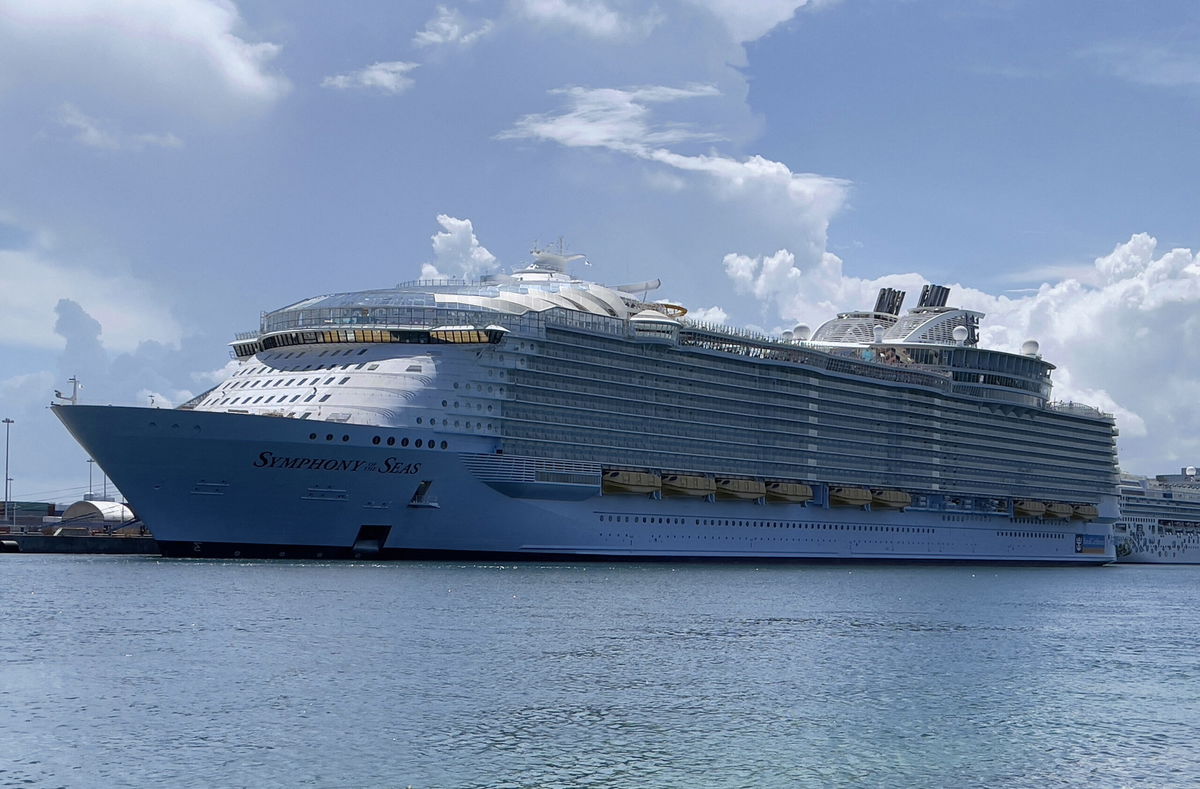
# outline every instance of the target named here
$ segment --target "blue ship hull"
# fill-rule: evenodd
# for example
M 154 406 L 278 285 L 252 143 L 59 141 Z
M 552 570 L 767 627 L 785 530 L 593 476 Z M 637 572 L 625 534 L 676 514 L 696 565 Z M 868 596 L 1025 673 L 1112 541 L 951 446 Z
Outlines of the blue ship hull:
M 935 511 L 841 508 L 810 504 L 603 493 L 598 474 L 532 474 L 538 459 L 496 455 L 494 438 L 455 436 L 451 446 L 442 435 L 405 430 L 408 446 L 386 444 L 398 434 L 391 428 L 229 413 L 105 406 L 59 406 L 53 411 L 123 492 L 168 555 L 201 557 L 344 558 L 480 557 L 582 559 L 697 559 L 1002 562 L 1100 565 L 1114 560 L 1111 520 L 1038 522 L 996 514 L 963 515 Z

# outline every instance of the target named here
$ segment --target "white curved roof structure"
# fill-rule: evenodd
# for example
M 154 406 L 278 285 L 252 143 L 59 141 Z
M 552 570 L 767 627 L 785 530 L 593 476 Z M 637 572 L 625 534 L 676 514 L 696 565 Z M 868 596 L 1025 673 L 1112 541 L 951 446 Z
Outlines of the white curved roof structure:
M 114 522 L 120 523 L 133 520 L 135 516 L 130 509 L 123 504 L 117 502 L 82 500 L 69 506 L 62 516 L 63 522 L 78 520 Z

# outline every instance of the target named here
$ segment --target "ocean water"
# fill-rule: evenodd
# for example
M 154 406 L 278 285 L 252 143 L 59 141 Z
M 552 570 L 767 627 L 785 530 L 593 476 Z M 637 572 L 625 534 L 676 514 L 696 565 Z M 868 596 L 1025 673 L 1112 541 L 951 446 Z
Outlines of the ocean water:
M 168 560 L 139 557 L 0 555 L 0 787 L 402 787 L 1189 786 L 1200 781 L 1200 567 L 1047 568 L 646 564 L 331 563 Z

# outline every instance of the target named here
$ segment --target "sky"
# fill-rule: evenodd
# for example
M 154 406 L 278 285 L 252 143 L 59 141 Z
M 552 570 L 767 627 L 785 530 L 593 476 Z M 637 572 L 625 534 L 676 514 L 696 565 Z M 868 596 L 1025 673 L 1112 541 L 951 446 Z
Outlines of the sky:
M 0 0 L 0 417 L 12 418 L 10 454 L 13 499 L 70 502 L 87 491 L 88 459 L 46 407 L 73 374 L 83 381 L 81 402 L 176 406 L 225 376 L 233 334 L 255 328 L 260 314 L 312 295 L 388 286 L 433 273 L 462 275 L 522 267 L 531 248 L 562 241 L 592 264 L 575 273 L 610 285 L 661 278 L 660 295 L 707 319 L 774 332 L 871 306 L 881 285 L 906 289 L 910 307 L 926 281 L 950 285 L 952 304 L 985 312 L 982 345 L 1014 351 L 1033 338 L 1055 370 L 1055 398 L 1096 405 L 1118 417 L 1121 466 L 1140 474 L 1170 473 L 1200 457 L 1200 7 L 1193 2 L 1124 0 L 760 0 L 477 0 L 331 3 L 285 0 Z

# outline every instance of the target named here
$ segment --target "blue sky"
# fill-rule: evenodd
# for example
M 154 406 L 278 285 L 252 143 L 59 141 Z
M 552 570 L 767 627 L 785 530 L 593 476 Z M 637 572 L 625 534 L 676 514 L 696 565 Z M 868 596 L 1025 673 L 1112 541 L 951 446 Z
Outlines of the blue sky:
M 87 402 L 178 403 L 220 378 L 233 333 L 255 327 L 259 313 L 319 293 L 385 286 L 416 277 L 427 266 L 448 274 L 523 265 L 532 244 L 559 238 L 592 260 L 584 275 L 610 284 L 661 277 L 663 295 L 711 318 L 771 331 L 826 320 L 837 310 L 869 306 L 881 284 L 916 290 L 926 280 L 955 285 L 954 302 L 988 312 L 983 342 L 1013 351 L 1031 337 L 1058 366 L 1057 396 L 1100 405 L 1118 415 L 1122 466 L 1142 473 L 1169 472 L 1200 459 L 1200 419 L 1193 415 L 1200 358 L 1200 200 L 1200 8 L 1193 3 L 888 0 L 661 0 L 650 4 L 597 0 L 307 3 L 278 0 L 0 0 L 0 415 L 13 418 L 12 473 L 17 498 L 70 500 L 87 481 L 86 458 L 44 406 L 77 373 Z

